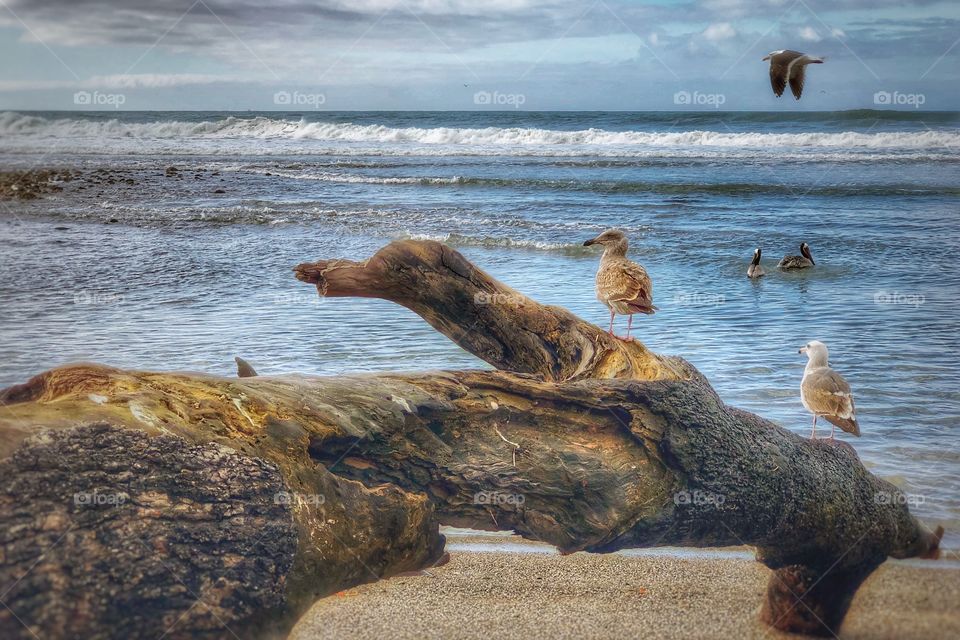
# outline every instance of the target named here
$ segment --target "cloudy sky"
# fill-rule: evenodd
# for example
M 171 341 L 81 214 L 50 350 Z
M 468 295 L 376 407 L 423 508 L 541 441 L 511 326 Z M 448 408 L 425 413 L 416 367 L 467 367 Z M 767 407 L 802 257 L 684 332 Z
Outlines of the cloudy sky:
M 814 110 L 883 107 L 874 95 L 883 91 L 902 108 L 960 109 L 960 1 L 944 0 L 277 0 L 0 0 L 0 109 L 211 109 L 215 110 L 332 109 L 485 109 L 489 108 L 663 110 L 689 107 L 758 110 L 787 107 Z M 803 101 L 772 97 L 763 56 L 784 47 L 827 57 L 827 63 L 810 69 Z M 690 97 L 678 107 L 678 95 Z

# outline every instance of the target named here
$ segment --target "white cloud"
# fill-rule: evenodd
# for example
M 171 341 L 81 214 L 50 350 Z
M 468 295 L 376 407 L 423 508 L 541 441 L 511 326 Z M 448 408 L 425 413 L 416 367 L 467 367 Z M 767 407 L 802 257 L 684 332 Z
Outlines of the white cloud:
M 182 74 L 121 74 L 102 76 L 92 76 L 89 81 L 90 86 L 101 86 L 107 88 L 160 88 L 189 85 L 208 84 L 219 82 L 233 82 L 237 80 L 227 76 L 204 74 L 197 74 L 186 73 Z
M 813 28 L 809 26 L 801 28 L 798 34 L 800 38 L 806 41 L 813 42 L 818 42 L 822 40 L 822 38 L 818 32 Z
M 725 40 L 735 37 L 738 34 L 731 24 L 727 22 L 710 24 L 702 33 L 703 37 L 709 41 L 714 42 Z
M 0 81 L 0 91 L 17 91 L 71 89 L 124 89 L 147 88 L 165 88 L 190 85 L 206 85 L 214 83 L 239 82 L 246 82 L 233 77 L 203 74 L 119 74 L 103 76 L 93 76 L 85 80 L 28 80 Z
M 540 6 L 553 4 L 551 0 L 488 0 L 480 4 L 472 0 L 332 0 L 328 4 L 346 11 L 361 11 L 366 13 L 377 14 L 386 11 L 411 11 L 417 14 L 444 15 L 480 15 L 491 12 L 498 13 L 520 12 Z

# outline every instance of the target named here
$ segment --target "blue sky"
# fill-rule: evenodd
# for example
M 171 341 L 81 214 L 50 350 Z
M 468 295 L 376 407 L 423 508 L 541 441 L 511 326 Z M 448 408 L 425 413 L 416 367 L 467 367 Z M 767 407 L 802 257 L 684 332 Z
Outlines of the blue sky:
M 656 1 L 596 0 L 283 0 L 271 3 L 247 0 L 0 0 L 0 109 L 211 109 L 216 110 L 329 109 L 569 109 L 666 110 L 690 108 L 746 110 L 884 108 L 960 109 L 960 2 L 951 1 L 853 0 L 660 0 Z M 827 64 L 810 67 L 803 101 L 772 97 L 763 55 L 785 47 L 827 57 Z

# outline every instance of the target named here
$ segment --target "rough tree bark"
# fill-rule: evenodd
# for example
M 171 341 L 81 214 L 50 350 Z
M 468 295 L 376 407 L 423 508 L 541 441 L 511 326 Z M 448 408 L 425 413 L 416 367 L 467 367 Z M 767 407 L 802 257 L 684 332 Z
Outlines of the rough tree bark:
M 197 638 L 256 638 L 287 628 L 315 599 L 358 584 L 441 562 L 444 542 L 432 505 L 424 494 L 407 492 L 394 485 L 366 486 L 330 473 L 309 455 L 310 442 L 321 434 L 341 438 L 378 420 L 384 400 L 371 394 L 368 406 L 349 402 L 350 383 L 339 383 L 312 395 L 310 378 L 228 378 L 124 371 L 105 366 L 80 364 L 51 370 L 0 393 L 0 596 L 0 638 Z
M 681 359 L 656 356 L 639 343 L 616 340 L 562 309 L 540 305 L 497 282 L 441 243 L 407 241 L 391 244 L 363 263 L 338 260 L 299 265 L 296 275 L 329 296 L 377 296 L 407 306 L 466 349 L 502 370 L 322 377 L 285 375 L 231 379 L 202 375 L 123 371 L 94 364 L 55 369 L 0 394 L 0 454 L 16 475 L 59 468 L 56 497 L 38 477 L 0 487 L 0 531 L 4 532 L 0 577 L 20 580 L 3 599 L 10 609 L 0 609 L 0 629 L 18 632 L 19 622 L 1 612 L 28 611 L 27 624 L 44 625 L 37 612 L 76 610 L 69 597 L 51 604 L 29 580 L 33 562 L 45 574 L 65 576 L 60 593 L 71 594 L 81 569 L 99 575 L 115 567 L 109 554 L 81 543 L 106 528 L 129 527 L 159 491 L 180 531 L 209 530 L 210 510 L 198 506 L 220 501 L 245 517 L 230 519 L 223 537 L 231 541 L 269 512 L 277 518 L 269 549 L 233 545 L 231 567 L 217 560 L 213 545 L 198 545 L 192 574 L 191 595 L 206 585 L 225 584 L 224 589 L 204 588 L 201 607 L 187 609 L 182 584 L 169 576 L 155 576 L 154 608 L 141 615 L 143 625 L 183 614 L 172 635 L 200 630 L 215 636 L 206 607 L 219 611 L 233 631 L 298 612 L 314 597 L 379 576 L 427 566 L 443 559 L 438 523 L 507 530 L 555 545 L 565 553 L 667 545 L 707 546 L 745 544 L 757 547 L 758 559 L 774 569 L 761 617 L 777 629 L 825 635 L 836 632 L 860 583 L 887 557 L 934 556 L 942 530 L 931 534 L 907 510 L 901 491 L 870 474 L 844 442 L 808 441 L 761 418 L 725 405 L 696 370 Z M 198 478 L 235 477 L 248 467 L 262 470 L 243 496 L 225 479 L 223 488 L 145 481 L 138 454 L 99 455 L 83 465 L 68 456 L 36 457 L 35 450 L 61 441 L 97 452 L 100 439 L 73 430 L 84 423 L 105 423 L 142 434 L 142 448 L 158 438 L 184 455 L 197 455 Z M 40 496 L 53 504 L 92 486 L 89 477 L 67 471 L 89 469 L 112 491 L 127 491 L 133 509 L 117 509 L 95 521 L 66 509 L 63 521 L 86 535 L 64 537 L 99 564 L 78 564 L 74 554 L 45 554 L 29 528 L 42 526 L 41 512 L 22 496 Z M 116 609 L 88 606 L 89 627 L 107 638 Z M 245 571 L 249 584 L 228 571 L 267 555 L 266 569 Z M 172 545 L 160 531 L 150 542 L 165 559 Z M 251 460 L 203 458 L 226 448 Z M 274 504 L 264 499 L 275 489 L 294 498 Z M 134 555 L 125 562 L 138 570 L 143 561 Z M 110 589 L 87 581 L 83 589 Z M 164 592 L 181 596 L 168 605 Z

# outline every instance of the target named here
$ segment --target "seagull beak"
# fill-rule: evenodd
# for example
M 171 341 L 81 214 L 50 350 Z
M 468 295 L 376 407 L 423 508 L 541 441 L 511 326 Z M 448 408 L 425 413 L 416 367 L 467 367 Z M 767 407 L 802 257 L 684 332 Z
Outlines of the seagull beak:
M 798 354 L 804 354 L 807 352 L 807 348 L 805 346 L 800 348 L 799 347 Z
M 592 239 L 585 241 L 583 244 L 583 246 L 591 246 L 595 244 L 596 244 L 596 239 Z
M 768 55 L 763 58 L 762 57 L 762 61 L 766 61 L 770 59 L 770 56 Z

